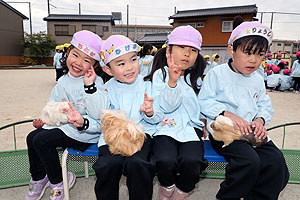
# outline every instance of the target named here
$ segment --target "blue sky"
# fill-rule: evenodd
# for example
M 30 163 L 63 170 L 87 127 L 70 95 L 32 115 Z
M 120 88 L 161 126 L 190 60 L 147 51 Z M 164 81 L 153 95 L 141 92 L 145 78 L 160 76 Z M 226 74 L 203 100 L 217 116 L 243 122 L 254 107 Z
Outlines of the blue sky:
M 107 1 L 93 0 L 50 0 L 52 14 L 78 14 L 79 3 L 81 3 L 81 14 L 111 14 L 111 12 L 122 12 L 123 19 L 123 23 L 126 23 L 126 5 L 129 5 L 129 24 L 164 25 L 169 25 L 171 21 L 168 20 L 168 17 L 174 14 L 174 7 L 178 10 L 184 10 L 199 9 L 219 7 L 236 6 L 256 4 L 258 8 L 258 12 L 279 12 L 300 13 L 300 4 L 299 0 L 274 0 L 270 1 L 264 0 L 193 0 L 127 0 L 111 0 Z M 274 39 L 300 40 L 300 15 L 294 15 L 274 14 L 273 23 Z M 9 0 L 16 2 L 31 2 L 32 22 L 33 32 L 46 31 L 46 23 L 42 19 L 48 15 L 47 0 Z M 25 15 L 29 17 L 29 11 L 28 4 L 22 3 L 8 3 Z M 270 26 L 271 14 L 263 14 L 263 24 Z M 25 32 L 30 32 L 29 25 L 29 20 L 24 21 Z M 260 20 L 260 13 L 256 16 Z

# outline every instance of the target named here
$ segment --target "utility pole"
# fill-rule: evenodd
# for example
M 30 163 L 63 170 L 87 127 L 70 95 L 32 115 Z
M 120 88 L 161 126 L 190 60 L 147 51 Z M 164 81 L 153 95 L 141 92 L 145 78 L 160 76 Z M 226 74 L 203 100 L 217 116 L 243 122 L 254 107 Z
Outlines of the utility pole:
M 271 15 L 271 22 L 270 29 L 272 29 L 273 21 L 273 16 L 274 12 L 272 12 Z
M 127 38 L 129 34 L 129 5 L 127 5 Z
M 28 3 L 29 7 L 29 14 L 30 28 L 30 33 L 32 36 L 32 24 L 31 9 L 31 3 L 29 2 L 9 2 L 9 1 L 6 3 Z
M 49 0 L 47 0 L 48 11 L 48 15 L 50 15 L 50 5 Z
M 81 3 L 79 3 L 79 15 L 81 15 Z

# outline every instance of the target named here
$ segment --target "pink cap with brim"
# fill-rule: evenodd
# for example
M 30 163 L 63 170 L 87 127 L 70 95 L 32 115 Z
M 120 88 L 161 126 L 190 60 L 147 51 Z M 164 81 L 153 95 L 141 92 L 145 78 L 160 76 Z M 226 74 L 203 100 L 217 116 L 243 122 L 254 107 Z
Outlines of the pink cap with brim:
M 299 50 L 296 54 L 296 57 L 300 57 L 300 52 Z
M 199 31 L 194 28 L 193 27 L 188 25 L 189 26 L 180 26 L 175 28 L 168 36 L 168 45 L 181 45 L 194 47 L 200 51 L 201 49 L 202 41 L 202 37 Z
M 267 53 L 267 57 L 272 56 L 272 53 Z
M 282 56 L 282 54 L 281 53 L 277 53 L 276 57 L 277 56 Z
M 272 71 L 275 73 L 279 73 L 280 69 L 280 67 L 276 66 L 272 68 Z
M 98 61 L 100 61 L 100 53 L 101 47 L 103 43 L 102 39 L 96 34 L 90 31 L 85 30 L 81 30 L 83 31 L 76 32 L 73 36 L 71 43 L 71 44 L 84 53 L 89 56 Z
M 233 30 L 229 39 L 228 43 L 229 45 L 233 45 L 233 42 L 240 38 L 248 36 L 261 36 L 267 39 L 269 46 L 272 42 L 273 35 L 273 31 L 267 27 L 260 23 L 256 21 L 253 21 L 249 22 L 244 22 L 242 23 Z
M 280 63 L 286 65 L 288 63 L 286 61 L 282 60 L 281 59 Z
M 106 64 L 113 60 L 114 59 L 123 55 L 130 52 L 139 52 L 139 45 L 135 43 L 134 43 L 128 38 L 122 35 L 113 35 L 108 38 L 107 38 L 102 46 L 100 54 L 101 58 L 105 64 Z
M 289 75 L 290 74 L 290 70 L 288 69 L 284 69 L 283 72 L 284 75 Z

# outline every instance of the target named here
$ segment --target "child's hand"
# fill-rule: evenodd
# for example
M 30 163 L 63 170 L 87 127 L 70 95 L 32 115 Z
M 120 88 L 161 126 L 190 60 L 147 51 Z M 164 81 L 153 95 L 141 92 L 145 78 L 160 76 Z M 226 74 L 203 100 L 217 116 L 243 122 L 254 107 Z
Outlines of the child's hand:
M 144 102 L 141 106 L 140 108 L 143 113 L 145 114 L 149 117 L 153 116 L 154 112 L 153 110 L 153 106 L 152 102 L 155 100 L 151 97 L 150 99 L 147 95 L 147 93 L 144 93 Z
M 90 69 L 85 73 L 84 78 L 84 84 L 87 86 L 92 85 L 94 81 L 96 78 L 96 74 L 93 66 L 91 65 Z
M 205 119 L 200 119 L 200 122 L 201 120 L 204 124 L 203 131 L 203 138 L 206 139 L 207 137 L 206 132 L 207 128 L 206 130 L 207 120 Z
M 42 128 L 42 127 L 45 123 L 40 119 L 35 119 L 33 122 L 33 126 L 36 128 Z
M 178 78 L 180 77 L 181 73 L 181 68 L 183 68 L 179 65 L 176 65 L 174 62 L 174 58 L 173 54 L 168 54 L 167 57 L 167 61 L 169 74 L 169 78 L 168 85 L 171 87 L 176 87 Z
M 72 110 L 64 108 L 63 111 L 67 112 L 68 114 L 68 116 L 67 117 L 69 122 L 73 125 L 77 127 L 82 127 L 84 123 L 84 120 L 80 113 L 78 112 L 72 104 L 72 103 L 68 102 L 70 103 L 68 103 L 71 109 Z
M 234 125 L 234 129 L 236 130 L 240 129 L 240 130 L 244 135 L 248 135 L 252 130 L 249 123 L 242 118 L 230 112 L 226 111 L 224 112 L 224 116 L 228 117 L 232 120 Z
M 260 139 L 265 139 L 267 136 L 267 131 L 265 127 L 264 126 L 264 122 L 261 118 L 257 118 L 255 121 L 251 122 L 250 126 L 251 125 L 254 129 L 255 127 L 254 134 L 254 135 Z

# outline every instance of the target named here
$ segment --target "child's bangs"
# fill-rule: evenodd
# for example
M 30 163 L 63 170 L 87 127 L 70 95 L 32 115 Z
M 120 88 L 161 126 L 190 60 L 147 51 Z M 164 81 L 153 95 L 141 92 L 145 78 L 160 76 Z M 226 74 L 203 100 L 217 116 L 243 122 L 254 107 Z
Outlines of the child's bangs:
M 247 37 L 243 37 L 237 40 L 233 43 L 233 49 L 235 52 L 238 47 L 244 52 L 250 53 L 253 54 L 258 54 L 262 52 L 266 52 L 268 48 L 268 40 L 260 36 L 245 36 Z

